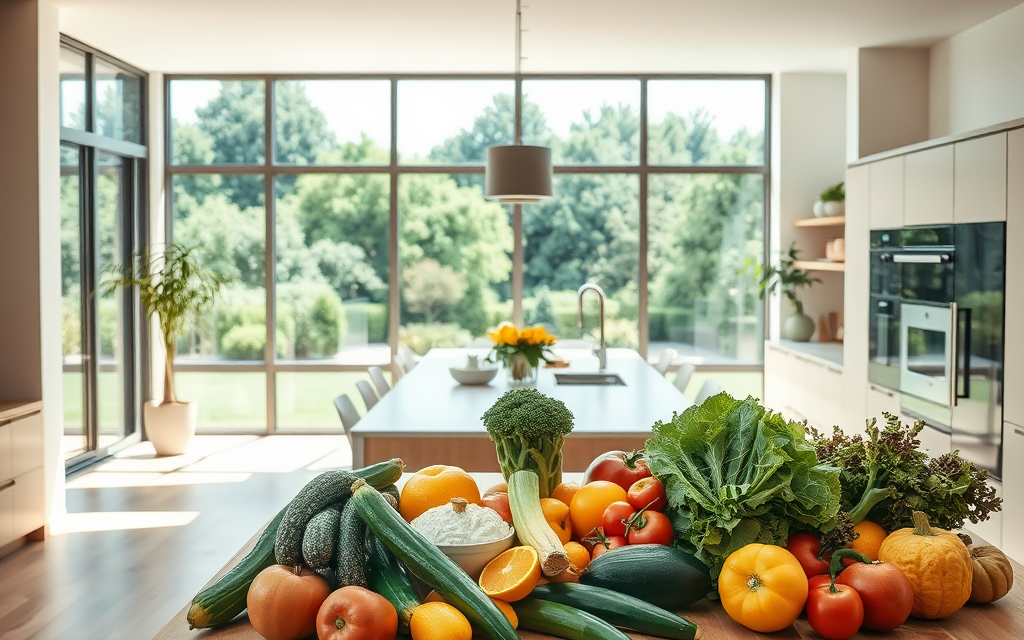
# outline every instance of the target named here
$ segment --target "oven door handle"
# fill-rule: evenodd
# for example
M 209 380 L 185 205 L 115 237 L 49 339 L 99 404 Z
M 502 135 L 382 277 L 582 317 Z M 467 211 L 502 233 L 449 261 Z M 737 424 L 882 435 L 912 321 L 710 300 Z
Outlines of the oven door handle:
M 970 309 L 957 310 L 964 315 L 963 342 L 959 343 L 962 354 L 963 369 L 962 380 L 963 393 L 954 393 L 954 405 L 955 407 L 957 398 L 968 398 L 970 395 L 971 371 L 971 329 L 972 325 L 971 318 L 972 314 Z M 954 352 L 954 357 L 956 357 L 959 365 L 960 356 Z M 959 315 L 954 315 L 957 323 L 959 325 Z M 959 326 L 956 328 L 959 332 Z
M 930 264 L 945 264 L 951 262 L 952 258 L 950 254 L 928 254 L 906 253 L 901 253 L 892 255 L 892 262 L 897 263 Z
M 950 341 L 949 366 L 950 388 L 950 407 L 957 407 L 959 395 L 958 375 L 959 359 L 958 354 L 959 332 L 959 311 L 957 303 L 953 302 L 950 306 L 951 314 Z

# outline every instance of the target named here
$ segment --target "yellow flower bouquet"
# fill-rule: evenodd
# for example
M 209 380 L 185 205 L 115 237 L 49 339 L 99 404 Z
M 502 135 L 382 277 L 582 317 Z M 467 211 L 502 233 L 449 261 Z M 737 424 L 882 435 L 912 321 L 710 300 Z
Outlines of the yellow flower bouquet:
M 488 362 L 501 362 L 507 371 L 512 383 L 535 382 L 537 375 L 540 360 L 549 361 L 548 356 L 552 355 L 550 348 L 556 341 L 557 337 L 548 333 L 543 325 L 537 325 L 520 329 L 507 322 L 501 324 L 495 331 L 488 334 L 494 345 L 487 357 Z

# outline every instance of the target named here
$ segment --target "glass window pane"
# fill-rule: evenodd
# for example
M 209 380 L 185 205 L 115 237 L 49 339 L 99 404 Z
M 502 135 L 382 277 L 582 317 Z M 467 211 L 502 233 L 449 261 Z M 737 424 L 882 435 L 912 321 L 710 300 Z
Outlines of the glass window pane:
M 180 371 L 175 374 L 176 391 L 179 398 L 198 401 L 198 411 L 197 432 L 224 432 L 265 433 L 267 423 L 267 406 L 266 374 L 262 372 L 248 372 Z
M 276 205 L 276 279 L 277 357 L 286 360 L 324 360 L 347 364 L 388 364 L 392 355 L 388 343 L 389 235 L 390 182 L 387 175 L 359 174 L 307 174 L 298 176 L 290 193 L 281 187 L 284 177 L 278 177 L 278 197 Z
M 483 175 L 463 175 L 423 174 L 401 176 L 399 183 L 400 255 L 402 268 L 400 341 L 421 355 L 433 347 L 490 346 L 485 332 L 512 317 L 511 286 L 511 252 L 513 247 L 509 208 L 483 198 Z
M 61 46 L 59 60 L 61 113 L 60 118 L 61 126 L 81 130 L 88 130 L 85 114 L 86 90 L 86 57 L 84 53 Z
M 322 372 L 280 372 L 276 374 L 276 393 L 277 429 L 278 433 L 290 431 L 314 431 L 321 430 L 336 433 L 343 433 L 342 423 L 332 400 L 340 394 L 347 394 L 361 416 L 366 414 L 366 407 L 356 387 L 356 381 L 369 379 L 365 371 Z M 383 375 L 391 382 L 390 373 L 386 368 Z M 341 464 L 352 464 L 350 457 Z
M 84 383 L 82 369 L 82 320 L 81 259 L 80 250 L 82 235 L 80 219 L 81 196 L 80 165 L 80 151 L 78 147 L 61 145 L 60 151 L 61 284 L 62 302 L 61 326 L 62 332 L 64 419 L 64 436 L 61 444 L 65 460 L 84 452 L 87 446 L 87 440 L 84 428 Z
M 760 264 L 763 249 L 764 183 L 761 175 L 651 175 L 648 188 L 649 358 L 656 360 L 664 348 L 671 347 L 681 354 L 681 360 L 701 364 L 756 364 L 763 361 L 763 304 L 758 298 L 757 277 L 745 265 L 748 259 Z
M 173 198 L 173 241 L 188 247 L 198 247 L 203 261 L 226 281 L 211 311 L 190 327 L 177 343 L 180 361 L 236 360 L 264 361 L 266 305 L 264 261 L 265 239 L 264 178 L 257 175 L 175 175 L 172 180 Z
M 555 176 L 555 198 L 542 204 L 523 206 L 523 221 L 525 249 L 523 313 L 527 324 L 543 323 L 560 338 L 558 345 L 565 347 L 588 347 L 599 333 L 597 296 L 588 296 L 585 300 L 585 324 L 582 330 L 577 327 L 577 289 L 586 282 L 595 282 L 606 292 L 606 341 L 608 346 L 638 348 L 639 184 L 637 175 L 607 174 L 562 174 Z
M 685 165 L 758 165 L 766 163 L 764 144 L 766 85 L 764 80 L 651 80 L 648 84 L 648 156 L 650 164 Z
M 171 80 L 170 85 L 170 108 L 171 148 L 169 153 L 172 164 L 262 164 L 265 160 L 265 84 L 262 80 L 230 81 L 206 80 Z
M 640 98 L 640 80 L 529 80 L 523 82 L 523 144 L 552 147 L 553 162 L 557 164 L 590 164 L 635 165 L 639 162 Z
M 141 105 L 142 79 L 137 76 L 97 58 L 95 66 L 96 80 L 97 112 L 97 133 L 105 136 L 137 143 L 142 143 L 141 118 Z
M 387 80 L 297 80 L 275 82 L 275 162 L 282 164 L 375 165 L 387 165 L 390 161 L 390 129 L 391 83 Z
M 398 83 L 398 147 L 399 161 L 404 164 L 483 164 L 488 146 L 513 144 L 514 140 L 514 82 L 510 80 L 405 80 Z

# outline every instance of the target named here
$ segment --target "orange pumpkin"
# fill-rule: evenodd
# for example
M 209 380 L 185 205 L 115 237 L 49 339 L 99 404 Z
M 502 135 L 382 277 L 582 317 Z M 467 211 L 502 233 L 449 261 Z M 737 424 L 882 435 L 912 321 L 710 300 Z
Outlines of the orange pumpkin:
M 984 604 L 993 602 L 1005 596 L 1013 586 L 1013 570 L 1009 559 L 998 549 L 992 546 L 970 547 L 970 554 L 974 565 L 972 587 L 969 601 Z
M 250 585 L 246 600 L 250 622 L 255 630 L 267 640 L 299 640 L 315 633 L 318 611 L 331 592 L 327 581 L 305 568 L 280 565 L 272 565 L 259 573 Z

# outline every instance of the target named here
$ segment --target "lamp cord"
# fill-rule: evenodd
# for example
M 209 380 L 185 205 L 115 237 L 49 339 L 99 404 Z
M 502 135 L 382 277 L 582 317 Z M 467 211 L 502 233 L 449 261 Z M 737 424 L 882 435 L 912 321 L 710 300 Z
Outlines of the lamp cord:
M 514 145 L 521 145 L 521 75 L 522 25 L 521 27 L 522 15 L 521 0 L 516 0 L 516 19 L 514 79 L 516 92 L 514 132 Z

